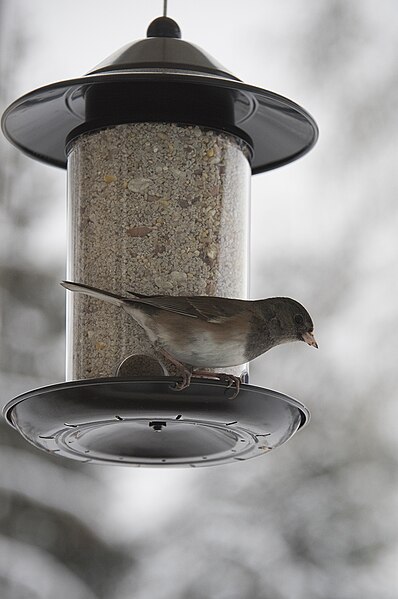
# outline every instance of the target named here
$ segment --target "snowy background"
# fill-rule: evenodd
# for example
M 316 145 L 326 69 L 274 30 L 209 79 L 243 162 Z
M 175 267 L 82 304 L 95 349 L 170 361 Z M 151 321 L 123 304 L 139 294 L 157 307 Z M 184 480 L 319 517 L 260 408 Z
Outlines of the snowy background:
M 320 350 L 315 352 L 303 344 L 279 347 L 252 363 L 251 383 L 279 390 L 304 402 L 312 411 L 311 425 L 275 453 L 243 463 L 198 470 L 141 470 L 113 467 L 90 467 L 51 458 L 27 445 L 10 427 L 0 424 L 0 595 L 2 599 L 111 599 L 331 599 L 395 599 L 398 586 L 398 403 L 397 399 L 398 263 L 398 3 L 394 0 L 249 0 L 244 3 L 233 0 L 169 0 L 169 15 L 180 23 L 183 38 L 201 46 L 245 82 L 275 91 L 301 104 L 315 117 L 320 128 L 320 141 L 310 153 L 296 162 L 252 179 L 252 232 L 251 297 L 288 295 L 302 302 L 313 316 Z M 59 284 L 65 269 L 65 172 L 28 160 L 1 138 L 0 145 L 0 401 L 3 406 L 12 396 L 34 387 L 64 380 L 64 292 Z M 125 43 L 144 37 L 148 23 L 162 12 L 161 0 L 136 1 L 70 0 L 66 3 L 43 0 L 0 0 L 0 110 L 24 92 L 55 81 L 80 76 Z

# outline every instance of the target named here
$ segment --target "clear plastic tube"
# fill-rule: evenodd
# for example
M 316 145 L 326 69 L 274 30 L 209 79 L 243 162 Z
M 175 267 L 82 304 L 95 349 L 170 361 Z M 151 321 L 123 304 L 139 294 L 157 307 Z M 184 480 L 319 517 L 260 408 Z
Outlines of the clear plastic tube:
M 249 262 L 249 203 L 251 172 L 246 145 L 234 136 L 193 126 L 161 123 L 139 123 L 120 125 L 80 136 L 71 144 L 68 159 L 68 208 L 69 234 L 67 274 L 69 280 L 90 285 L 124 295 L 130 290 L 148 294 L 183 295 L 210 295 L 239 298 L 247 298 Z M 155 354 L 142 328 L 119 307 L 80 294 L 68 293 L 67 320 L 67 379 L 84 379 L 122 375 L 159 374 L 159 365 L 154 360 Z M 224 370 L 240 376 L 246 365 Z M 139 356 L 131 359 L 131 368 L 126 368 L 129 356 Z

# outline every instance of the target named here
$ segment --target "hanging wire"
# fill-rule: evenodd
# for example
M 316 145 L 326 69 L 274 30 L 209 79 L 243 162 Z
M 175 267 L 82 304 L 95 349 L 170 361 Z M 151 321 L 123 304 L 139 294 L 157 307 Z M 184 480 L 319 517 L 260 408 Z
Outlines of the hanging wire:
M 163 7 L 163 16 L 166 17 L 167 15 L 167 0 L 164 0 Z

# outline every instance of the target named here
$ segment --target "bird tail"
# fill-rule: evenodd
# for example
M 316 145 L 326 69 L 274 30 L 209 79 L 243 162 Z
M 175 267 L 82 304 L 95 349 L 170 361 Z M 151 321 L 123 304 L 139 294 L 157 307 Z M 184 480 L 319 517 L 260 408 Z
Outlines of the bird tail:
M 121 296 L 110 292 L 86 285 L 66 281 L 60 282 L 63 287 L 73 292 L 82 293 L 113 304 L 120 306 L 124 303 L 125 299 Z

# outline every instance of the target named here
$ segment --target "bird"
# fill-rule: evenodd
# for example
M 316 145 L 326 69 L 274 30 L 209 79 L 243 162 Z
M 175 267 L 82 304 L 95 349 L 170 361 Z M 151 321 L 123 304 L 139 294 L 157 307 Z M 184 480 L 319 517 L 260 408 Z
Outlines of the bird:
M 248 300 L 209 296 L 146 295 L 128 290 L 129 297 L 124 296 L 80 283 L 64 281 L 60 284 L 69 291 L 85 294 L 120 307 L 142 327 L 158 356 L 171 362 L 175 367 L 182 380 L 175 385 L 176 391 L 189 387 L 192 377 L 225 379 L 229 387 L 235 385 L 234 397 L 238 396 L 241 381 L 239 377 L 223 373 L 210 373 L 202 369 L 231 367 L 249 362 L 278 345 L 296 341 L 302 341 L 318 349 L 314 334 L 314 326 L 308 311 L 296 300 L 286 297 L 275 297 L 257 300 Z

